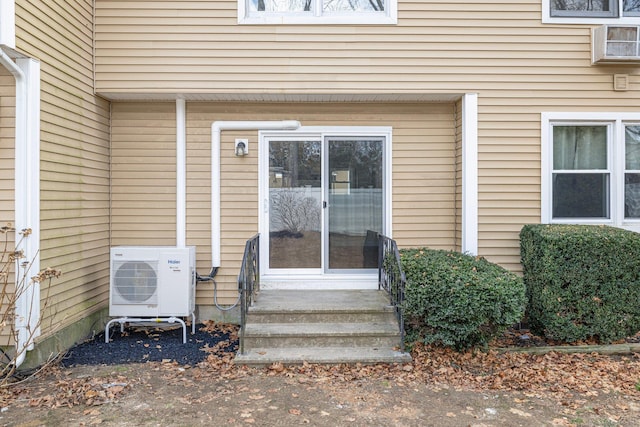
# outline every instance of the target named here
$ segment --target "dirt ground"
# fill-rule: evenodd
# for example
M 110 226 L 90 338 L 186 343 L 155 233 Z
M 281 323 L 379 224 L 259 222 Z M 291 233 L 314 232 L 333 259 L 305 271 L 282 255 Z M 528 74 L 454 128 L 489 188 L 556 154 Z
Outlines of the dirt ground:
M 171 361 L 107 366 L 52 367 L 30 380 L 6 390 L 1 395 L 0 426 L 87 426 L 96 425 L 119 426 L 297 426 L 496 426 L 640 426 L 640 359 L 635 356 L 566 355 L 556 354 L 534 356 L 521 354 L 475 353 L 458 354 L 423 349 L 414 353 L 414 362 L 406 365 L 330 366 L 309 365 L 286 367 L 279 365 L 258 369 L 234 366 L 230 356 L 221 357 L 212 353 L 207 362 L 193 367 L 181 366 Z

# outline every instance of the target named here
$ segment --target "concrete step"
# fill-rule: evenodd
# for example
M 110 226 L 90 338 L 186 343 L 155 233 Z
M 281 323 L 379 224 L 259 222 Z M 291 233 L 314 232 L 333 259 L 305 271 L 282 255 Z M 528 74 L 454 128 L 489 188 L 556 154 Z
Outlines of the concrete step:
M 388 296 L 383 292 L 375 290 L 268 290 L 260 292 L 248 312 L 243 337 L 243 353 L 236 356 L 236 363 L 260 366 L 281 362 L 285 364 L 318 363 L 336 364 L 341 363 L 403 363 L 411 360 L 410 355 L 396 351 L 400 345 L 400 333 L 393 308 L 389 306 Z
M 391 348 L 399 344 L 399 331 L 397 323 L 390 322 L 378 323 L 371 322 L 339 323 L 323 322 L 321 323 L 271 323 L 257 324 L 253 323 L 247 324 L 244 332 L 245 344 L 245 350 L 266 347 L 278 348 L 289 347 L 345 347 L 349 346 L 360 347 L 387 347 Z
M 360 322 L 385 322 L 394 321 L 395 317 L 394 310 L 389 304 L 388 298 L 384 292 L 372 290 L 325 291 L 319 290 L 300 291 L 283 290 L 279 291 L 262 291 L 258 296 L 254 305 L 250 307 L 248 322 L 255 323 L 306 323 L 329 322 L 339 323 Z
M 333 290 L 329 291 L 325 290 L 267 290 L 259 293 L 250 309 L 252 314 L 285 312 L 323 312 L 330 311 L 338 313 L 359 312 L 376 312 L 388 306 L 389 301 L 384 291 L 370 290 L 351 290 L 339 291 Z
M 286 365 L 297 365 L 305 363 L 336 364 L 350 364 L 361 363 L 365 364 L 386 363 L 408 363 L 412 360 L 410 354 L 400 352 L 390 348 L 366 347 L 306 347 L 302 348 L 257 348 L 236 356 L 234 364 L 259 367 L 268 366 L 274 363 L 282 363 Z
M 395 314 L 392 308 L 385 308 L 374 311 L 345 311 L 327 310 L 307 311 L 301 310 L 255 311 L 251 311 L 247 321 L 256 324 L 275 323 L 318 323 L 322 322 L 345 323 L 378 323 L 391 322 L 395 321 Z

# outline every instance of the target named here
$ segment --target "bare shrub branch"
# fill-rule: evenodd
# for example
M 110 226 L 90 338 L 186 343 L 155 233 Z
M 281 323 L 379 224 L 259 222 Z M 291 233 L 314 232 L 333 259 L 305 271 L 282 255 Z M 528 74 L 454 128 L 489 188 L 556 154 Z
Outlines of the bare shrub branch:
M 16 326 L 17 321 L 21 320 L 24 324 L 23 330 L 27 333 L 21 343 L 32 343 L 42 324 L 42 313 L 47 309 L 50 300 L 49 295 L 52 280 L 62 275 L 60 270 L 48 267 L 29 277 L 33 265 L 34 259 L 27 259 L 22 247 L 24 242 L 33 232 L 29 227 L 17 232 L 9 223 L 0 228 L 0 235 L 5 236 L 1 244 L 2 250 L 0 257 L 0 369 L 0 388 L 15 384 L 14 377 L 16 373 L 18 359 L 22 357 L 27 350 L 27 346 L 21 344 L 19 335 L 21 331 Z M 26 313 L 21 314 L 16 312 L 16 305 L 20 299 L 26 296 L 36 284 L 45 285 L 46 293 L 43 298 L 40 294 L 34 296 L 27 301 Z M 40 312 L 36 313 L 38 300 L 40 300 Z M 31 324 L 28 319 L 37 318 L 37 321 Z M 14 241 L 16 234 L 18 238 Z

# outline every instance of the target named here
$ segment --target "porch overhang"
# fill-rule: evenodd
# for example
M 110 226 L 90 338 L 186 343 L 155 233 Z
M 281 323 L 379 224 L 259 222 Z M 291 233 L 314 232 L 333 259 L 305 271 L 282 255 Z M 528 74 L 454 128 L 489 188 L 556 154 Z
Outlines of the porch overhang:
M 251 93 L 236 92 L 230 93 L 202 93 L 166 92 L 149 92 L 147 93 L 110 91 L 112 92 L 101 92 L 97 94 L 111 101 L 171 101 L 179 99 L 187 101 L 214 102 L 280 102 L 284 103 L 305 102 L 334 103 L 356 102 L 369 103 L 376 102 L 383 103 L 406 102 L 429 102 L 434 103 L 458 101 L 463 97 L 464 93 L 453 93 L 447 92 L 439 93 L 399 92 L 387 93 L 383 92 L 377 93 Z

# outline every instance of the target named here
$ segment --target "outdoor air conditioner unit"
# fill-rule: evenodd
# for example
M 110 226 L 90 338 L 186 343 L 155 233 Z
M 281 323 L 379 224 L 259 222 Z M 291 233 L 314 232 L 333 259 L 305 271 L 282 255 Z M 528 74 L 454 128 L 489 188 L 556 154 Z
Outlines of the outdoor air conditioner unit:
M 634 25 L 603 25 L 592 29 L 592 60 L 594 64 L 621 63 L 640 63 L 640 26 Z
M 193 315 L 195 308 L 195 287 L 196 283 L 195 264 L 195 247 L 137 247 L 122 246 L 111 248 L 109 317 L 152 317 L 156 318 L 169 316 L 176 317 Z

